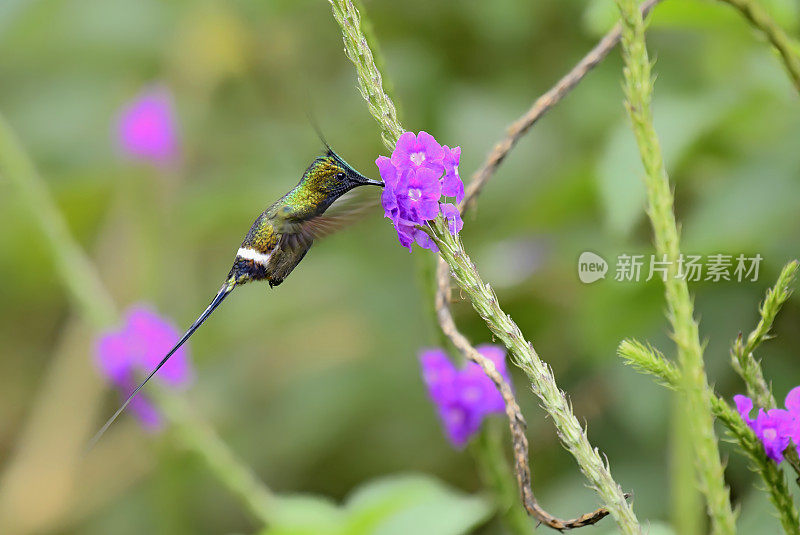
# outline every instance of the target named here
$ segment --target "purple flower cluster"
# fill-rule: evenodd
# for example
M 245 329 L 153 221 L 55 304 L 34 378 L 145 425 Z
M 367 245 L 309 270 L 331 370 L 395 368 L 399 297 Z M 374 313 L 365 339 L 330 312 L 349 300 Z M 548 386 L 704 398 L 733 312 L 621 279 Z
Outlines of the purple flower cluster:
M 457 369 L 442 349 L 427 349 L 420 354 L 420 360 L 424 382 L 436 407 L 448 438 L 455 448 L 462 448 L 479 429 L 485 416 L 495 413 L 504 413 L 505 407 L 504 402 L 494 383 L 477 364 L 470 362 L 462 369 Z M 504 349 L 493 345 L 482 345 L 477 348 L 480 353 L 492 361 L 505 380 L 510 384 L 510 380 L 506 366 Z
M 391 158 L 381 156 L 375 161 L 385 185 L 382 195 L 382 204 L 386 215 L 394 224 L 400 243 L 410 251 L 414 242 L 427 249 L 438 251 L 437 246 L 429 236 L 417 226 L 436 218 L 440 213 L 447 219 L 450 232 L 454 235 L 462 229 L 463 222 L 455 204 L 441 201 L 443 197 L 453 197 L 458 204 L 465 198 L 464 186 L 458 172 L 461 149 L 441 145 L 428 133 L 422 131 L 417 134 L 406 132 L 399 137 Z
M 142 305 L 133 307 L 127 312 L 124 325 L 118 330 L 104 333 L 97 339 L 95 349 L 95 362 L 102 375 L 118 389 L 123 399 L 129 395 L 137 385 L 138 378 L 152 371 L 164 356 L 178 340 L 181 333 L 168 321 L 163 319 L 150 309 Z M 186 346 L 182 346 L 161 369 L 155 377 L 172 387 L 182 387 L 189 383 L 193 375 Z M 129 407 L 137 416 L 146 430 L 157 430 L 161 424 L 161 418 L 157 410 L 141 391 L 132 401 Z
M 147 161 L 156 165 L 166 165 L 176 161 L 180 153 L 177 125 L 173 108 L 173 100 L 170 92 L 162 86 L 152 86 L 145 89 L 135 98 L 121 109 L 116 120 L 115 130 L 116 142 L 122 154 L 133 159 Z
M 771 409 L 766 411 L 760 407 L 755 418 L 751 418 L 750 414 L 753 408 L 753 402 L 749 397 L 742 395 L 733 396 L 736 407 L 742 418 L 753 431 L 764 446 L 767 455 L 777 463 L 782 461 L 784 451 L 792 440 L 800 454 L 800 385 L 791 390 L 785 398 L 785 409 Z

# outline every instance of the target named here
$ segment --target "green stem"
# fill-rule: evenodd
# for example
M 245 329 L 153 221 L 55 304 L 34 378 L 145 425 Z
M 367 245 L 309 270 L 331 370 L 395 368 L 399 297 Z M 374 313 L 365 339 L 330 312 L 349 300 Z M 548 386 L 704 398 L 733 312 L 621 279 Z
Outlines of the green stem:
M 585 431 L 572 411 L 571 406 L 564 393 L 559 389 L 550 367 L 539 358 L 531 343 L 526 340 L 512 318 L 503 311 L 490 285 L 484 282 L 462 245 L 458 235 L 453 236 L 449 233 L 443 220 L 439 217 L 434 223 L 432 235 L 439 246 L 441 256 L 450 267 L 454 280 L 467 296 L 494 336 L 508 348 L 513 362 L 525 372 L 530 381 L 533 390 L 552 419 L 562 443 L 577 461 L 580 469 L 618 523 L 622 533 L 636 534 L 641 533 L 641 527 L 621 488 L 612 477 L 609 466 L 599 451 L 591 445 Z
M 29 207 L 31 216 L 41 232 L 48 255 L 53 260 L 55 269 L 75 303 L 95 327 L 102 328 L 116 323 L 119 314 L 113 300 L 103 284 L 94 266 L 84 253 L 70 232 L 67 224 L 55 203 L 50 193 L 18 139 L 4 118 L 0 114 L 0 175 L 10 181 L 16 188 L 22 200 Z
M 692 439 L 692 432 L 685 417 L 687 410 L 685 399 L 681 396 L 672 396 L 672 408 L 670 418 L 670 427 L 673 433 L 669 436 L 670 456 L 671 463 L 670 470 L 670 482 L 672 521 L 675 532 L 684 535 L 700 535 L 706 531 L 703 498 L 695 484 L 695 466 Z
M 773 461 L 767 457 L 765 450 L 751 428 L 747 426 L 738 413 L 733 409 L 720 397 L 712 393 L 710 404 L 713 415 L 727 427 L 729 433 L 735 440 L 746 457 L 751 460 L 753 468 L 761 477 L 765 484 L 771 500 L 778 512 L 781 523 L 786 533 L 794 535 L 800 534 L 800 519 L 783 473 Z M 653 375 L 664 385 L 676 391 L 682 390 L 684 382 L 679 369 L 659 352 L 653 348 L 631 340 L 623 340 L 618 349 L 618 353 L 626 362 L 642 372 Z
M 499 421 L 492 420 L 485 423 L 482 430 L 472 443 L 471 451 L 478 465 L 478 470 L 485 487 L 491 491 L 496 505 L 500 513 L 503 524 L 509 532 L 518 535 L 530 535 L 533 525 L 532 521 L 519 501 L 519 491 L 516 485 L 513 472 L 506 457 L 502 439 L 504 432 Z
M 392 150 L 403 130 L 398 120 L 395 106 L 383 87 L 383 81 L 381 73 L 375 62 L 374 55 L 371 49 L 367 38 L 361 26 L 361 18 L 358 11 L 350 0 L 329 0 L 332 7 L 333 14 L 342 31 L 346 54 L 355 67 L 360 91 L 368 106 L 370 112 L 377 121 L 382 130 L 382 138 L 386 146 Z
M 735 534 L 735 519 L 731 508 L 729 492 L 725 485 L 723 466 L 720 459 L 711 410 L 711 395 L 704 368 L 702 347 L 699 340 L 698 325 L 694 318 L 693 305 L 685 279 L 676 276 L 680 255 L 679 236 L 673 209 L 673 198 L 663 161 L 660 145 L 653 124 L 651 108 L 652 83 L 651 66 L 645 45 L 644 22 L 635 0 L 616 0 L 622 19 L 622 46 L 625 65 L 624 69 L 626 104 L 645 170 L 645 180 L 648 197 L 648 212 L 654 231 L 654 240 L 658 255 L 670 262 L 665 284 L 669 318 L 673 331 L 673 337 L 677 345 L 687 409 L 685 414 L 694 439 L 694 447 L 700 489 L 705 494 L 714 534 Z
M 116 324 L 119 318 L 118 308 L 100 279 L 95 267 L 69 232 L 66 222 L 36 170 L 32 161 L 5 120 L 0 115 L 0 175 L 6 178 L 16 187 L 40 230 L 53 260 L 55 271 L 69 292 L 75 304 L 97 329 Z M 168 413 L 171 420 L 187 445 L 200 454 L 210 468 L 235 494 L 241 498 L 256 516 L 266 522 L 270 492 L 252 474 L 247 467 L 239 463 L 228 449 L 206 424 L 198 419 L 190 417 L 178 399 L 165 394 L 159 395 L 157 387 L 151 391 L 159 400 L 161 409 Z
M 736 8 L 748 21 L 766 37 L 779 53 L 785 68 L 795 87 L 800 91 L 800 57 L 793 42 L 779 25 L 773 20 L 765 9 L 755 0 L 720 0 Z
M 777 510 L 781 524 L 786 534 L 791 535 L 800 535 L 800 519 L 783 472 L 779 469 L 777 464 L 767 456 L 762 445 L 751 428 L 745 424 L 740 415 L 721 398 L 715 395 L 712 399 L 712 407 L 714 415 L 724 424 L 743 452 L 752 462 L 754 470 L 758 472 L 765 484 L 771 501 Z
M 792 260 L 783 268 L 774 287 L 768 290 L 764 301 L 759 310 L 761 317 L 756 327 L 748 336 L 745 341 L 740 333 L 734 342 L 731 350 L 732 366 L 745 383 L 748 395 L 752 398 L 756 407 L 768 409 L 775 408 L 777 404 L 770 387 L 764 378 L 760 362 L 756 360 L 753 354 L 759 345 L 770 337 L 770 331 L 779 310 L 791 295 L 791 287 L 794 281 L 798 267 L 798 260 Z M 786 460 L 800 477 L 800 457 L 794 448 L 788 448 L 785 453 Z
M 782 270 L 774 287 L 768 290 L 764 302 L 759 310 L 761 318 L 757 326 L 749 335 L 745 341 L 740 333 L 735 341 L 731 351 L 733 367 L 745 382 L 748 395 L 753 399 L 755 406 L 767 409 L 776 408 L 776 402 L 769 386 L 764 378 L 760 363 L 755 358 L 753 354 L 757 347 L 765 340 L 769 338 L 769 334 L 777 314 L 782 306 L 788 299 L 791 294 L 791 288 L 799 263 L 795 260 L 788 263 Z
M 616 519 L 623 533 L 641 534 L 640 525 L 622 490 L 612 477 L 598 450 L 592 447 L 580 423 L 572 412 L 569 402 L 558 387 L 549 366 L 542 361 L 511 318 L 502 311 L 492 290 L 480 277 L 457 237 L 450 236 L 441 220 L 437 220 L 441 255 L 453 270 L 456 280 L 492 332 L 509 350 L 515 363 L 525 371 L 532 383 L 533 388 L 552 418 L 564 445 L 573 455 L 592 486 L 598 493 L 609 511 Z M 360 17 L 351 0 L 329 0 L 334 16 L 342 31 L 346 54 L 356 68 L 360 90 L 368 104 L 369 109 L 381 128 L 383 141 L 388 148 L 392 149 L 403 130 L 397 118 L 394 105 L 383 89 L 381 76 L 360 25 Z
M 365 13 L 361 0 L 352 0 L 357 12 L 361 15 L 361 29 L 366 39 L 367 45 L 372 54 L 374 63 L 379 73 L 385 71 L 385 60 L 378 41 L 375 37 L 374 28 L 371 19 L 363 14 Z M 383 77 L 383 91 L 390 99 L 393 94 L 393 87 L 392 80 L 387 77 Z
M 269 524 L 273 512 L 275 499 L 271 492 L 244 463 L 237 458 L 207 423 L 193 415 L 184 399 L 158 388 L 152 388 L 152 395 L 171 424 L 171 429 L 186 448 L 199 456 L 214 475 L 236 496 L 244 503 L 253 515 L 265 524 Z

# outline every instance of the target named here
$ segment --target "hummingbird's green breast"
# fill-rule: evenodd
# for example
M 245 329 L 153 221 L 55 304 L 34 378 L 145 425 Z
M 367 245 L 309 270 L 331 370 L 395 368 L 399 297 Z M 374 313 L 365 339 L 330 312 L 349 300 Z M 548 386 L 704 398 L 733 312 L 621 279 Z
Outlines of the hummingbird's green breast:
M 303 221 L 319 210 L 315 205 L 316 197 L 313 192 L 303 191 L 302 183 L 291 191 L 258 216 L 248 232 L 239 249 L 230 275 L 236 277 L 237 285 L 254 280 L 267 280 L 272 287 L 280 284 L 303 258 L 314 240 L 304 238 L 297 233 Z
M 327 153 L 313 161 L 295 187 L 258 216 L 243 241 L 229 275 L 229 281 L 240 284 L 255 280 L 267 280 L 272 287 L 280 284 L 304 257 L 316 237 L 321 234 L 322 214 L 343 194 L 356 187 L 369 184 L 382 186 L 381 182 L 371 180 L 358 173 L 329 148 Z

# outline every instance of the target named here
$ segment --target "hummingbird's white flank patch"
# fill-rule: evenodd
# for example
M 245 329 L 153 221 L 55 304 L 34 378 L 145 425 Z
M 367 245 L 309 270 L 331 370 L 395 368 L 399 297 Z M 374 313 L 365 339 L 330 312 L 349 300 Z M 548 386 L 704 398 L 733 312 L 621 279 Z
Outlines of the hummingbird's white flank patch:
M 238 249 L 237 253 L 237 257 L 247 260 L 251 260 L 260 265 L 265 266 L 267 265 L 270 259 L 271 254 L 265 254 L 250 248 L 243 247 Z

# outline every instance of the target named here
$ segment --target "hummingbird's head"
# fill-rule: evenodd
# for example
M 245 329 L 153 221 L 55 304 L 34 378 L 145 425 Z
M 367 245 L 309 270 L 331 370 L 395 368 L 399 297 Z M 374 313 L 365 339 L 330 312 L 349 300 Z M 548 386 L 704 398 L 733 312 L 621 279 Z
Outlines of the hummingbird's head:
M 340 157 L 328 146 L 325 154 L 315 159 L 304 174 L 301 183 L 306 187 L 320 194 L 327 202 L 331 203 L 344 194 L 357 187 L 367 185 L 385 186 L 383 182 L 370 179 L 359 173 Z

